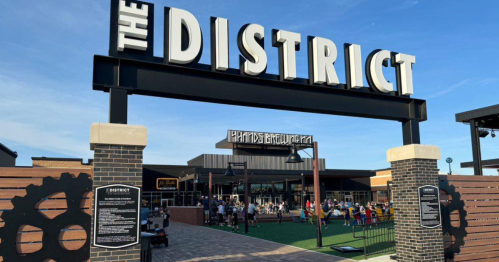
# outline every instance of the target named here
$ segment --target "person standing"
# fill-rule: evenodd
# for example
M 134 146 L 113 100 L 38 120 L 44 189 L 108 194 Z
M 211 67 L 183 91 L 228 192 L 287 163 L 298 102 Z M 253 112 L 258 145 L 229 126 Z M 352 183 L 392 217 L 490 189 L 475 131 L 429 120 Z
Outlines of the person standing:
M 253 201 L 248 207 L 248 223 L 253 227 L 254 227 L 254 223 L 255 217 L 257 210 L 255 205 Z
M 317 207 L 320 208 L 320 218 L 321 224 L 323 224 L 326 230 L 328 228 L 326 223 L 325 220 L 325 215 L 324 210 L 322 206 Z
M 232 220 L 232 232 L 234 232 L 235 227 L 237 230 L 237 232 L 239 232 L 238 219 L 238 213 L 236 208 L 235 208 L 232 213 L 231 222 Z
M 168 231 L 170 216 L 170 211 L 171 210 L 167 209 L 163 212 L 164 211 L 159 211 L 162 213 L 163 221 L 163 227 L 165 231 L 165 235 L 168 236 Z
M 361 224 L 360 219 L 361 215 L 360 217 L 360 208 L 358 203 L 356 203 L 354 207 L 353 215 L 355 220 L 354 223 L 355 224 L 359 225 Z
M 282 205 L 283 204 L 279 205 L 279 207 L 277 211 L 277 215 L 278 223 L 280 226 L 282 222 L 282 214 L 283 210 Z
M 311 206 L 310 200 L 307 200 L 306 205 L 306 209 L 309 210 L 310 210 Z
M 227 226 L 229 227 L 232 226 L 232 215 L 234 211 L 234 206 L 232 202 L 233 201 L 229 201 L 226 207 L 227 222 Z
M 223 201 L 222 200 L 219 204 L 218 209 L 219 225 L 219 226 L 223 226 L 224 222 L 224 218 L 225 208 Z
M 149 216 L 151 211 L 150 210 L 147 204 L 148 204 L 148 201 L 144 199 L 142 201 L 142 206 L 140 212 L 141 227 L 141 231 L 147 231 L 147 227 L 149 223 Z
M 204 218 L 205 223 L 208 223 L 210 218 L 209 202 L 210 204 L 208 196 L 206 196 L 203 201 Z
M 368 202 L 366 206 L 365 214 L 366 220 L 366 224 L 371 224 L 372 220 L 371 216 L 372 218 L 371 204 Z
M 350 226 L 350 211 L 348 207 L 348 205 L 349 204 L 345 203 L 343 209 L 344 215 L 344 219 L 345 221 L 344 226 Z

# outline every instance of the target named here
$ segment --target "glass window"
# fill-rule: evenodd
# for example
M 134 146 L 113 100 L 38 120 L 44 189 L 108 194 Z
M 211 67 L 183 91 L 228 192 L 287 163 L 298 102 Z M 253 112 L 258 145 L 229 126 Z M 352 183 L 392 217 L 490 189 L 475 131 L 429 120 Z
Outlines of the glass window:
M 274 185 L 274 193 L 283 193 L 284 191 L 284 184 L 280 183 L 276 183 L 272 185 Z

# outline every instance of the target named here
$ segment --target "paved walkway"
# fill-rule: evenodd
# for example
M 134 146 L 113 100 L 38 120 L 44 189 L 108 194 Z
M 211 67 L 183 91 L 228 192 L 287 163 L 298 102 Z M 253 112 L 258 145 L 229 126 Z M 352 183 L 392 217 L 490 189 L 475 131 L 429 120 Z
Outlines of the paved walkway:
M 195 261 L 247 261 L 251 262 L 260 261 L 288 261 L 311 262 L 321 261 L 340 262 L 352 262 L 352 260 L 298 248 L 273 242 L 232 233 L 198 226 L 193 226 L 176 222 L 171 222 L 169 229 L 169 248 L 153 248 L 153 262 L 168 261 L 194 262 Z

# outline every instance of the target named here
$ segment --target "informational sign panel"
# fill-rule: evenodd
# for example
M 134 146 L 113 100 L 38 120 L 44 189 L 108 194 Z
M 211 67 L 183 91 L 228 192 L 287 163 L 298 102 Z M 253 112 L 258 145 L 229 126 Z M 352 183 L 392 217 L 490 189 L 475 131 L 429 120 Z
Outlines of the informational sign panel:
M 156 182 L 156 186 L 157 190 L 171 191 L 175 191 L 178 190 L 178 179 L 176 178 L 157 178 Z
M 435 228 L 441 226 L 441 214 L 440 209 L 439 188 L 435 186 L 427 185 L 418 188 L 419 197 L 420 213 L 420 223 L 421 227 L 430 228 Z
M 140 243 L 139 242 L 140 226 L 139 214 L 140 216 L 140 188 L 128 185 L 116 184 L 96 188 L 95 193 L 94 218 L 94 239 L 93 244 L 98 247 L 119 249 Z

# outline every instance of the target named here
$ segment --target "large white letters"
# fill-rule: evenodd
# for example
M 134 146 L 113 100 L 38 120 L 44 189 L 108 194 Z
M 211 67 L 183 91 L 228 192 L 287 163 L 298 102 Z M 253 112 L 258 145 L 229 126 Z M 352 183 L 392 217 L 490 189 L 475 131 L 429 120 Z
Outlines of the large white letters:
M 229 67 L 229 55 L 228 24 L 228 20 L 224 18 L 213 18 L 212 25 L 212 37 L 211 41 L 212 47 L 212 56 L 214 56 L 211 63 L 214 63 L 215 69 L 221 71 L 226 71 Z
M 169 21 L 168 22 L 168 61 L 169 63 L 184 64 L 190 63 L 196 59 L 201 51 L 202 39 L 201 29 L 197 20 L 192 14 L 184 10 L 174 8 L 170 8 L 168 16 Z M 182 25 L 187 29 L 189 42 L 188 47 L 184 50 L 182 50 Z
M 378 90 L 384 93 L 388 93 L 389 92 L 394 91 L 393 84 L 388 82 L 385 78 L 382 71 L 383 63 L 387 63 L 390 58 L 390 51 L 386 50 L 380 50 L 373 55 L 369 65 L 370 71 L 370 76 L 372 80 L 374 87 Z
M 299 49 L 299 47 L 301 40 L 301 34 L 282 30 L 275 30 L 273 37 L 273 46 L 278 46 L 281 52 L 279 58 L 283 61 L 279 61 L 280 65 L 280 73 L 283 79 L 292 80 L 296 78 L 296 54 L 295 50 Z
M 137 9 L 137 4 L 132 2 L 130 3 L 130 7 L 126 6 L 125 0 L 121 0 L 119 3 L 118 34 L 118 42 L 117 50 L 122 52 L 126 48 L 140 50 L 147 50 L 147 40 L 138 40 L 141 39 L 147 39 L 148 30 L 146 29 L 148 24 L 148 5 L 142 3 L 141 9 Z M 132 37 L 134 38 L 127 38 Z M 139 39 L 132 39 L 137 38 Z
M 238 45 L 241 52 L 244 56 L 241 61 L 244 61 L 241 66 L 242 66 L 242 70 L 245 74 L 255 76 L 260 74 L 266 70 L 267 64 L 267 56 L 263 46 L 264 34 L 264 29 L 261 25 L 255 24 L 246 24 L 240 31 L 238 37 Z M 261 44 L 255 39 L 257 39 L 262 43 Z
M 314 37 L 311 42 L 312 54 L 312 73 L 311 77 L 314 84 L 321 84 L 326 82 L 328 86 L 329 85 L 338 85 L 339 82 L 334 66 L 337 56 L 337 49 L 335 44 L 331 40 L 319 37 Z
M 397 75 L 399 82 L 401 86 L 399 86 L 402 95 L 413 95 L 413 88 L 412 69 L 412 65 L 415 64 L 415 56 L 400 53 L 395 55 L 395 62 L 399 68 L 399 75 Z
M 348 52 L 348 57 L 344 58 L 347 59 L 348 73 L 347 78 L 348 84 L 350 88 L 357 89 L 363 87 L 363 75 L 361 53 L 361 49 L 360 45 L 352 44 L 347 46 Z

